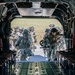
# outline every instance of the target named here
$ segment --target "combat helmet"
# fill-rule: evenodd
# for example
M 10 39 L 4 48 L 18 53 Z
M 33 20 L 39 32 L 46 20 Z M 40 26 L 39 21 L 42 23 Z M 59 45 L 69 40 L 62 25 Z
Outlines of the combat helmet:
M 23 32 L 23 37 L 24 35 L 28 36 L 28 30 L 26 28 Z

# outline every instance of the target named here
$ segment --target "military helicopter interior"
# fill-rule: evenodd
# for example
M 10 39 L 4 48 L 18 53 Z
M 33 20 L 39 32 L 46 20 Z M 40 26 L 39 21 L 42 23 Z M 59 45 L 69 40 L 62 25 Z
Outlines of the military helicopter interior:
M 31 0 L 15 0 L 17 1 L 11 0 L 13 1 L 8 0 L 0 1 L 0 75 L 75 75 L 75 38 L 75 9 L 74 5 L 75 1 L 71 0 L 73 1 L 68 0 L 70 1 L 61 0 L 63 1 L 51 0 L 52 1 L 46 0 L 37 0 L 39 1 Z M 56 46 L 57 48 L 57 50 L 54 57 L 51 56 L 50 61 L 47 57 L 49 56 L 49 52 L 47 51 L 47 53 L 45 57 L 44 55 L 45 49 L 51 49 L 50 44 L 49 46 L 46 47 L 49 43 L 49 40 L 46 44 L 44 37 L 46 31 L 48 31 L 51 36 L 53 34 L 49 32 L 53 32 L 57 34 L 57 42 L 61 43 L 58 40 L 58 39 L 62 40 L 63 39 L 64 40 L 64 44 L 60 44 Z M 25 52 L 23 49 L 21 50 L 17 47 L 18 43 L 19 42 L 15 42 L 12 47 L 13 48 L 10 48 L 13 42 L 19 38 L 15 39 L 18 35 L 19 37 L 26 36 L 31 40 L 30 36 L 33 34 L 31 33 L 30 35 L 31 30 L 31 28 L 36 32 L 35 41 L 35 45 L 34 43 L 30 41 L 29 46 L 31 42 L 31 48 L 28 46 L 27 45 L 27 49 L 32 49 L 32 54 L 28 55 L 27 54 L 23 55 Z M 18 33 L 20 29 L 21 30 L 24 30 L 22 35 L 19 33 L 15 34 L 16 32 L 15 30 L 16 28 Z M 54 31 L 50 30 L 50 26 L 55 26 L 53 27 Z M 54 60 L 52 59 L 51 61 L 51 58 L 55 58 Z M 23 45 L 25 42 L 23 42 L 22 47 Z M 54 37 L 53 35 L 50 39 L 53 37 Z M 60 37 L 61 36 L 63 38 L 62 39 Z M 59 33 L 61 35 L 59 36 Z M 28 43 L 24 44 L 26 45 Z M 50 52 L 53 53 L 53 52 L 54 51 Z M 30 34 L 29 36 L 27 35 Z M 60 45 L 60 50 L 59 48 Z M 30 56 L 29 58 L 27 57 Z M 49 38 L 48 36 L 47 38 Z M 22 53 L 23 51 L 24 53 Z M 20 42 L 21 44 L 21 41 Z M 44 45 L 45 43 L 45 46 Z M 63 47 L 65 48 L 62 48 Z

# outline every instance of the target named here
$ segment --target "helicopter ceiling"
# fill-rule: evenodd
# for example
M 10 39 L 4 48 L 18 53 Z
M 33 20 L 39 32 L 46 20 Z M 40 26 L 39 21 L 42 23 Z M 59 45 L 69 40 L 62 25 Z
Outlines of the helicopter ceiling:
M 56 4 L 52 2 L 47 3 L 41 2 L 29 2 L 31 3 L 27 2 L 17 2 L 16 4 L 18 8 L 18 10 L 20 14 L 20 15 L 25 16 L 52 16 L 53 13 L 55 9 L 57 4 Z
M 71 8 L 69 4 L 65 2 L 59 2 L 61 1 L 57 2 L 53 1 L 47 2 L 49 1 L 43 2 L 31 2 L 25 1 L 27 2 L 23 1 L 19 1 L 15 2 L 6 2 L 0 3 L 0 6 L 3 6 L 1 7 L 0 8 L 2 8 L 0 11 L 5 12 L 6 10 L 5 9 L 6 7 L 8 12 L 9 10 L 11 12 L 13 17 L 15 16 L 19 17 L 22 16 L 20 17 L 27 16 L 37 16 L 50 17 L 54 17 L 52 16 L 59 17 L 62 21 L 66 22 L 71 19 L 75 17 L 74 14 L 74 13 Z
M 0 2 L 50 2 L 48 1 L 53 2 L 65 2 L 69 4 L 74 14 L 75 14 L 75 0 L 0 0 Z

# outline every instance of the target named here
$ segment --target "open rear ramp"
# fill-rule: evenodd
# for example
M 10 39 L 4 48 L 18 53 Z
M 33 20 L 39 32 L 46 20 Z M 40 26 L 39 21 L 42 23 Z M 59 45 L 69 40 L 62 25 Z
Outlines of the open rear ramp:
M 29 62 L 31 63 L 25 62 L 26 63 L 22 62 L 24 63 L 17 63 L 16 66 L 16 75 L 64 75 L 60 70 L 60 69 L 57 64 L 56 64 L 53 62 Z

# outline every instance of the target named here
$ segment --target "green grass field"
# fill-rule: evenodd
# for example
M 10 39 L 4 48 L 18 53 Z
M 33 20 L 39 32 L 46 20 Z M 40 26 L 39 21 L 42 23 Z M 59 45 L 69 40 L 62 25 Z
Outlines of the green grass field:
M 33 26 L 35 29 L 36 34 L 37 32 L 37 44 L 39 44 L 39 41 L 42 40 L 43 37 L 45 33 L 45 29 L 50 27 L 48 26 L 51 24 L 55 24 L 56 28 L 57 26 L 61 27 L 61 23 L 56 19 L 42 18 L 18 18 L 14 19 L 11 23 L 12 27 L 13 28 L 17 26 L 21 27 L 26 28 Z

